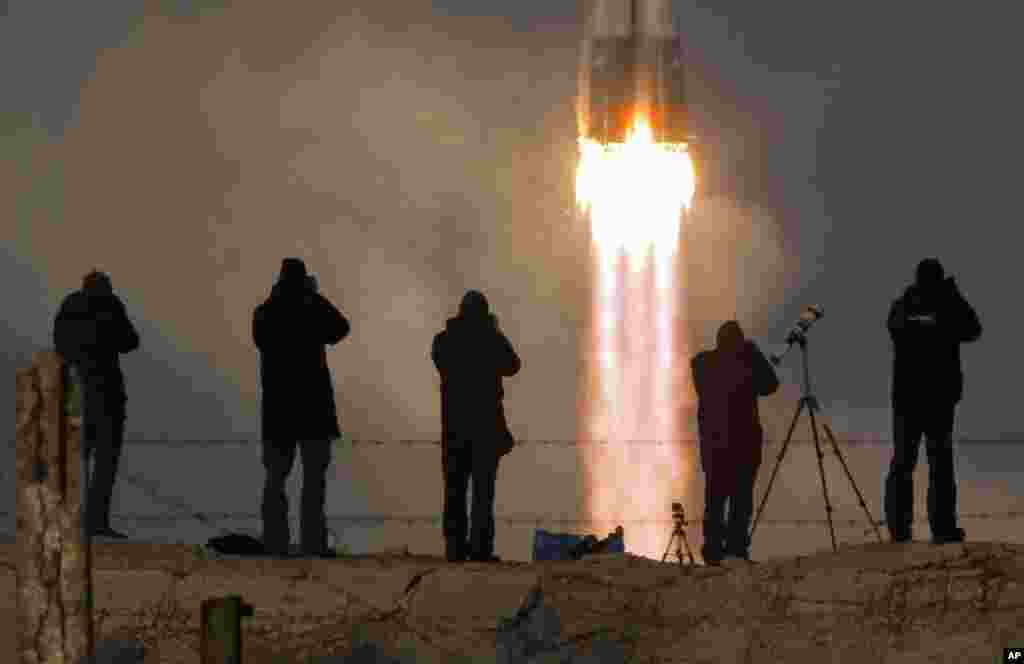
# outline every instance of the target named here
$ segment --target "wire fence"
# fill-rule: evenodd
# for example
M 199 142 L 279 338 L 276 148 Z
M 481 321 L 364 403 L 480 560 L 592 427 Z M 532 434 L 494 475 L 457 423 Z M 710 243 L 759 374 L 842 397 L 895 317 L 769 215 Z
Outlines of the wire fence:
M 182 499 L 164 495 L 160 484 L 140 474 L 121 472 L 117 480 L 142 490 L 154 503 L 169 511 L 163 514 L 113 513 L 115 518 L 143 524 L 174 524 L 190 521 L 199 522 L 212 529 L 224 530 L 218 523 L 233 521 L 259 521 L 262 517 L 258 512 L 219 512 L 197 511 Z M 495 516 L 495 522 L 507 525 L 553 526 L 563 529 L 579 526 L 615 522 L 626 527 L 657 524 L 669 529 L 675 522 L 667 513 L 665 518 L 624 519 L 577 518 L 548 514 L 509 514 Z M 344 588 L 331 586 L 332 590 L 346 597 L 351 604 L 360 605 L 373 619 L 395 623 L 452 657 L 461 654 L 444 647 L 439 638 L 409 621 L 403 609 L 407 596 L 391 610 L 383 610 Z M 327 516 L 328 521 L 371 526 L 403 523 L 406 527 L 427 524 L 440 528 L 443 522 L 442 514 L 378 514 L 335 514 Z M 671 440 L 642 440 L 620 441 L 592 440 L 523 440 L 515 442 L 517 446 L 562 447 L 577 447 L 644 444 L 690 446 L 698 444 L 697 438 Z M 125 439 L 125 446 L 158 446 L 207 448 L 236 445 L 258 446 L 260 441 L 253 439 L 208 439 L 186 440 L 164 438 L 160 439 Z M 416 439 L 389 440 L 373 439 L 352 439 L 344 437 L 335 444 L 356 447 L 378 447 L 387 445 L 440 447 L 440 440 Z M 959 513 L 959 520 L 1015 520 L 1024 518 L 1024 509 L 997 512 Z M 776 590 L 775 604 L 780 601 L 838 606 L 843 600 L 782 595 L 780 590 Z M 787 526 L 825 525 L 828 519 L 760 519 L 759 524 Z M 859 528 L 866 537 L 871 535 L 873 528 L 864 517 L 857 519 L 831 519 L 836 528 Z M 881 437 L 841 438 L 838 442 L 847 446 L 873 446 L 890 444 L 892 440 Z M 959 440 L 960 445 L 983 445 L 1020 444 L 1024 441 L 1015 439 L 977 440 Z M 1018 604 L 996 607 L 994 603 L 985 610 L 1018 612 L 1024 607 Z M 137 611 L 105 611 L 102 618 L 117 616 L 139 616 Z M 598 634 L 590 632 L 574 636 L 565 642 L 583 641 Z M 791 439 L 790 445 L 813 445 L 814 439 Z M 684 521 L 687 527 L 703 525 L 703 519 L 695 518 Z M 870 609 L 879 599 L 866 602 L 845 602 Z M 947 608 L 951 598 L 947 597 L 932 603 Z M 15 512 L 0 510 L 0 518 L 14 518 Z M 783 440 L 768 438 L 765 446 L 781 444 Z M 334 649 L 343 645 L 340 637 L 337 643 L 321 643 Z M 916 519 L 915 524 L 927 524 L 926 519 Z M 884 520 L 877 520 L 876 525 L 884 527 Z M 601 611 L 594 609 L 590 612 L 600 616 Z M 481 635 L 473 633 L 474 640 L 479 640 Z M 154 613 L 153 620 L 161 617 Z
M 184 521 L 198 521 L 213 529 L 220 529 L 216 522 L 260 520 L 261 514 L 254 512 L 221 512 L 197 511 L 184 500 L 164 495 L 159 484 L 139 474 L 122 474 L 117 479 L 140 489 L 155 503 L 173 512 L 163 514 L 115 513 L 115 517 L 139 523 L 169 524 Z M 625 525 L 658 524 L 668 526 L 674 523 L 671 518 L 623 519 L 582 518 L 560 517 L 548 514 L 495 515 L 495 521 L 509 525 L 554 525 L 562 527 L 616 522 Z M 441 525 L 444 517 L 440 514 L 337 514 L 326 516 L 330 522 L 377 525 L 391 523 L 404 524 L 409 527 L 419 524 Z M 188 447 L 211 447 L 227 445 L 259 445 L 258 441 L 250 439 L 198 439 L 194 440 L 158 439 L 125 439 L 125 445 Z M 562 446 L 658 444 L 688 445 L 697 443 L 696 439 L 680 439 L 665 441 L 635 441 L 529 440 L 517 441 L 516 446 Z M 440 446 L 440 441 L 421 439 L 389 440 L 372 439 L 341 439 L 340 444 L 353 446 L 416 445 Z M 1024 518 L 1024 510 L 1008 510 L 1000 512 L 959 513 L 960 520 L 1011 520 Z M 758 523 L 777 525 L 820 525 L 829 523 L 827 519 L 761 519 Z M 862 528 L 867 524 L 865 519 L 831 519 L 835 527 Z M 877 438 L 845 439 L 848 444 L 884 444 L 885 440 Z M 1000 444 L 1008 441 L 998 440 L 970 440 L 969 444 Z M 703 524 L 703 518 L 686 519 L 686 526 Z M 813 444 L 813 440 L 793 439 L 790 444 Z M 0 518 L 14 517 L 13 511 L 0 511 Z M 919 519 L 914 523 L 925 524 L 927 520 Z M 768 440 L 765 445 L 783 442 Z M 878 520 L 878 525 L 885 525 L 884 520 Z
M 663 440 L 596 440 L 574 439 L 570 440 L 550 439 L 540 439 L 516 440 L 515 446 L 547 446 L 580 447 L 618 445 L 657 445 L 690 446 L 699 445 L 699 440 L 694 438 Z M 136 439 L 126 438 L 123 444 L 134 446 L 213 447 L 224 445 L 257 445 L 261 442 L 255 438 L 223 439 L 180 439 L 162 438 Z M 440 446 L 440 441 L 436 439 L 352 439 L 344 435 L 334 443 L 348 446 L 419 445 Z M 849 437 L 837 436 L 836 442 L 850 446 L 892 445 L 892 440 L 884 437 Z M 1024 448 L 1024 438 L 1003 438 L 999 439 L 956 439 L 957 445 L 1020 445 Z M 814 438 L 792 438 L 789 445 L 814 445 Z M 765 447 L 782 443 L 784 439 L 765 438 Z M 828 438 L 823 435 L 818 441 L 823 444 L 828 444 Z M 16 440 L 9 440 L 9 447 L 16 447 Z
M 674 524 L 673 519 L 610 519 L 588 518 L 560 518 L 547 515 L 530 514 L 511 516 L 496 516 L 494 521 L 514 525 L 532 524 L 538 527 L 547 524 L 569 525 L 602 523 L 614 521 L 624 526 L 633 525 L 659 524 L 669 526 Z M 163 524 L 195 519 L 201 516 L 201 521 L 207 522 L 241 520 L 260 520 L 261 514 L 253 512 L 205 512 L 188 515 L 124 513 L 114 513 L 115 517 L 126 520 Z M 374 514 L 353 515 L 336 514 L 325 517 L 330 521 L 371 524 L 400 523 L 410 526 L 420 523 L 441 524 L 443 518 L 442 514 L 429 515 Z M 962 513 L 957 516 L 962 520 L 1013 519 L 1024 518 L 1024 510 L 1009 510 L 1011 511 Z M 760 519 L 759 524 L 792 525 L 819 525 L 829 523 L 826 519 L 766 519 Z M 832 523 L 838 527 L 864 527 L 866 519 L 833 519 Z M 689 519 L 685 521 L 690 525 L 700 525 L 704 520 L 697 518 Z M 2 510 L 0 517 L 12 517 L 15 513 Z M 914 523 L 927 524 L 927 519 L 919 519 Z M 883 521 L 877 523 L 884 525 Z
M 258 512 L 226 512 L 198 511 L 180 499 L 163 495 L 161 486 L 138 473 L 121 473 L 119 480 L 140 489 L 156 503 L 177 513 L 154 514 L 132 513 L 116 513 L 118 517 L 138 523 L 168 524 L 184 521 L 198 521 L 215 529 L 215 522 L 261 520 Z M 641 518 L 637 520 L 604 520 L 594 517 L 561 517 L 549 514 L 511 514 L 496 516 L 494 521 L 509 525 L 534 525 L 539 528 L 544 525 L 564 526 L 615 522 L 627 525 L 673 525 L 672 518 Z M 411 527 L 417 524 L 442 524 L 442 514 L 378 514 L 328 514 L 328 521 L 355 524 L 378 524 L 398 523 Z M 213 447 L 227 445 L 259 445 L 251 440 L 207 440 L 126 440 L 125 445 L 188 447 Z M 996 512 L 972 512 L 958 514 L 962 520 L 1013 520 L 1024 516 L 1022 509 Z M 421 445 L 440 446 L 439 441 L 421 440 L 402 440 L 390 441 L 365 439 L 361 440 L 341 441 L 344 445 L 377 447 L 387 445 Z M 777 518 L 773 520 L 766 518 L 759 523 L 767 524 L 797 526 L 828 524 L 823 518 Z M 587 441 L 518 441 L 516 445 L 552 446 L 556 445 L 585 446 Z M 614 443 L 629 445 L 650 443 L 657 444 L 694 444 L 694 440 L 685 439 L 677 441 L 635 441 Z M 840 520 L 834 517 L 833 524 L 839 527 L 856 527 L 864 525 L 864 520 Z M 688 518 L 687 525 L 702 524 L 701 518 Z M 14 513 L 9 511 L 0 511 L 0 516 L 9 517 Z M 605 441 L 595 441 L 590 444 L 607 445 Z M 879 439 L 861 439 L 873 443 Z

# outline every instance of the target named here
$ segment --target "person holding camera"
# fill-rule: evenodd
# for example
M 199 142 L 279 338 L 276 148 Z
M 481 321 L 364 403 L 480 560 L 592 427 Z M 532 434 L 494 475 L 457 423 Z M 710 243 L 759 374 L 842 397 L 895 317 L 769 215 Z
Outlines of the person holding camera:
M 318 293 L 315 279 L 308 275 L 305 263 L 298 258 L 284 258 L 280 276 L 268 299 L 254 310 L 252 331 L 254 341 L 260 353 L 262 439 L 263 443 L 262 458 L 266 473 L 262 504 L 263 544 L 271 555 L 289 555 L 290 541 L 285 483 L 294 463 L 297 448 L 301 449 L 303 473 L 300 526 L 302 552 L 311 556 L 329 556 L 325 513 L 326 475 L 330 462 L 330 441 L 340 437 L 332 380 L 326 361 L 325 345 L 335 345 L 350 334 L 350 323 L 334 305 Z
M 84 440 L 87 456 L 95 461 L 85 506 L 87 526 L 90 535 L 124 539 L 127 535 L 114 530 L 110 523 L 112 495 L 123 444 L 127 396 L 119 356 L 137 350 L 140 344 L 138 332 L 128 317 L 124 304 L 114 292 L 109 275 L 94 269 L 83 278 L 82 288 L 64 298 L 54 323 L 53 336 L 56 350 L 74 370 L 82 390 L 84 405 Z
M 929 468 L 927 507 L 933 543 L 963 542 L 966 533 L 958 527 L 952 439 L 955 409 L 963 394 L 963 378 L 960 356 L 960 344 L 979 340 L 982 330 L 977 314 L 960 292 L 953 277 L 946 278 L 942 264 L 935 258 L 926 258 L 917 265 L 915 282 L 891 305 L 887 325 L 894 349 L 893 381 L 891 394 L 894 431 L 894 451 L 885 486 L 884 506 L 889 533 L 895 542 L 909 542 L 912 538 L 913 504 L 913 474 L 917 461 L 921 436 L 925 436 Z
M 758 411 L 758 398 L 774 393 L 779 388 L 779 381 L 774 368 L 755 343 L 746 339 L 737 321 L 727 321 L 718 329 L 716 349 L 696 354 L 690 364 L 698 399 L 698 425 L 701 465 L 705 475 L 704 543 L 701 554 L 707 564 L 716 565 L 726 556 L 749 560 L 749 527 L 753 512 L 753 489 L 761 458 L 764 435 Z M 728 522 L 724 521 L 724 511 L 727 498 L 729 506 Z
M 521 367 L 521 361 L 508 338 L 502 333 L 484 295 L 472 289 L 463 296 L 457 317 L 448 319 L 445 330 L 434 336 L 430 357 L 441 377 L 442 465 L 445 486 L 443 526 L 447 560 L 453 562 L 470 561 L 497 562 L 494 552 L 494 503 L 497 468 L 501 457 L 512 449 L 514 442 L 508 429 L 503 406 L 502 378 L 516 375 Z M 473 480 L 471 523 L 467 542 L 466 497 L 470 476 Z

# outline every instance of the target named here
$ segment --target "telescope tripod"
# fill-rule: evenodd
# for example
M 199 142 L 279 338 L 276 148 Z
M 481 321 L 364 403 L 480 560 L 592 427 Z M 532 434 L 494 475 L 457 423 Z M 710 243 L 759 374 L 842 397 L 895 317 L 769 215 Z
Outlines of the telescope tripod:
M 681 567 L 683 566 L 683 559 L 682 546 L 685 546 L 691 567 L 695 564 L 694 557 L 686 536 L 684 528 L 686 524 L 685 517 L 682 513 L 673 513 L 674 527 L 661 562 L 665 563 L 674 540 L 676 543 L 676 549 L 675 554 Z
M 789 427 L 788 433 L 779 454 L 765 493 L 761 501 L 750 532 L 751 539 L 759 521 L 776 476 L 792 438 L 797 422 L 805 407 L 810 418 L 812 435 L 817 455 L 819 471 L 833 550 L 837 552 L 837 546 L 832 515 L 833 509 L 830 502 L 826 479 L 823 467 L 823 454 L 820 443 L 816 413 L 820 412 L 820 405 L 811 390 L 806 336 L 800 334 L 792 341 L 800 346 L 803 372 L 803 392 Z M 825 422 L 821 423 L 848 479 L 858 498 L 860 505 L 881 543 L 882 539 L 877 523 L 873 519 L 840 451 L 831 428 Z

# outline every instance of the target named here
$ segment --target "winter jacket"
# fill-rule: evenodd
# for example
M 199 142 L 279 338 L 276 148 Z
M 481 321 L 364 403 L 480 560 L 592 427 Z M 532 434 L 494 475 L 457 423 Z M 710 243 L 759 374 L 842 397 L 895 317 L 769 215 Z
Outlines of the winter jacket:
M 350 333 L 350 323 L 327 299 L 300 283 L 279 282 L 269 298 L 255 309 L 252 328 L 253 340 L 260 353 L 261 403 L 262 435 L 264 440 L 331 440 L 340 437 L 332 379 L 326 362 L 325 345 L 335 345 Z
M 728 469 L 739 463 L 752 463 L 760 461 L 763 433 L 758 410 L 758 398 L 772 394 L 779 388 L 779 382 L 775 370 L 755 344 L 740 337 L 721 343 L 722 333 L 716 350 L 701 352 L 693 358 L 691 365 L 694 383 L 698 398 L 698 428 L 702 468 L 707 472 L 712 468 Z
M 501 378 L 517 374 L 521 367 L 520 359 L 508 339 L 500 330 L 493 316 L 482 318 L 453 317 L 447 321 L 446 329 L 435 336 L 430 354 L 441 378 L 442 440 L 447 447 L 453 448 L 467 445 L 488 446 L 501 454 L 511 449 L 511 437 L 508 431 L 502 401 L 504 394 Z
M 54 323 L 53 336 L 55 350 L 69 363 L 74 366 L 90 392 L 100 392 L 114 402 L 127 400 L 124 379 L 119 360 L 120 354 L 131 352 L 140 347 L 139 335 L 127 315 L 123 302 L 113 293 L 88 293 L 82 289 L 68 295 L 62 302 Z
M 895 409 L 914 408 L 931 404 L 956 404 L 963 398 L 963 378 L 960 355 L 960 344 L 976 341 L 981 337 L 982 329 L 977 314 L 961 294 L 952 278 L 948 278 L 937 288 L 927 292 L 915 284 L 907 288 L 902 296 L 895 300 L 890 309 L 887 325 L 894 349 L 893 374 L 891 397 Z M 919 320 L 920 316 L 934 316 L 934 324 Z

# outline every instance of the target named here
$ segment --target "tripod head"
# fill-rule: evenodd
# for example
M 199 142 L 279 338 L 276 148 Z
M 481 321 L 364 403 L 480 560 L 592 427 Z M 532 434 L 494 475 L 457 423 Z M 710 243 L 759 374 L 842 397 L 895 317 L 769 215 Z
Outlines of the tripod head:
M 785 340 L 786 348 L 781 354 L 773 354 L 768 358 L 774 366 L 778 366 L 795 344 L 805 347 L 806 343 L 806 336 L 813 324 L 823 317 L 823 307 L 812 305 L 806 308 L 799 318 L 796 323 L 787 334 Z
M 687 525 L 686 519 L 682 504 L 678 502 L 673 502 L 671 506 L 673 520 L 677 526 L 683 526 Z

